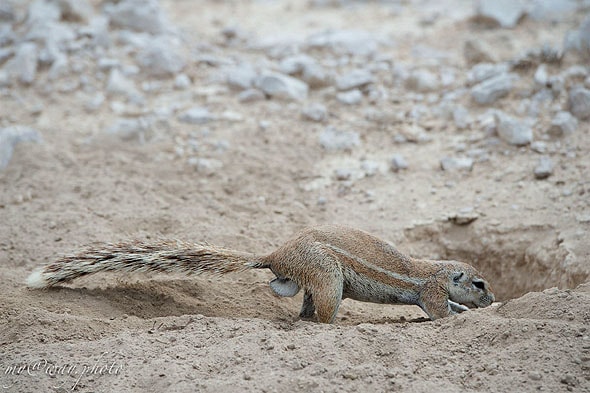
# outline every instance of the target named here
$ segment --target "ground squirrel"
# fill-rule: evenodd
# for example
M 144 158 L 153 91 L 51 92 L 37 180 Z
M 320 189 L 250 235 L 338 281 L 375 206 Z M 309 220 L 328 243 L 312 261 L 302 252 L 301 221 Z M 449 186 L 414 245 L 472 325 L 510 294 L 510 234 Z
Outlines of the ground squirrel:
M 495 299 L 488 282 L 469 264 L 453 261 L 435 261 L 415 259 L 402 254 L 390 244 L 363 231 L 340 226 L 327 225 L 305 229 L 269 255 L 263 256 L 203 244 L 164 240 L 152 242 L 138 241 L 105 245 L 89 249 L 76 255 L 64 257 L 31 274 L 27 281 L 28 287 L 45 288 L 82 276 L 102 271 L 149 271 L 186 274 L 206 272 L 221 274 L 255 268 L 268 268 L 277 276 L 269 284 L 277 296 L 294 297 L 302 287 L 305 295 L 299 317 L 312 318 L 317 309 L 318 321 L 325 323 L 333 323 L 342 299 L 349 298 L 361 301 L 388 304 L 407 304 L 420 306 L 432 320 L 442 318 L 471 308 L 489 306 Z

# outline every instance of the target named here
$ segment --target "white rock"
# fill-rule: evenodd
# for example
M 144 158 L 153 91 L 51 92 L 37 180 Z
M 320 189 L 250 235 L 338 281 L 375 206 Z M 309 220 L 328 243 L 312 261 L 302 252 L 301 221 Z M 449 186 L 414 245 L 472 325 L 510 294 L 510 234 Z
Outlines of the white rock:
M 467 75 L 467 79 L 470 84 L 478 83 L 496 76 L 504 74 L 508 72 L 510 68 L 508 64 L 504 63 L 497 64 L 485 63 L 481 63 L 475 65 L 469 70 Z
M 363 69 L 357 69 L 346 74 L 340 76 L 336 78 L 336 86 L 338 90 L 348 90 L 356 88 L 361 88 L 369 84 L 374 82 L 374 78 L 370 71 Z
M 440 83 L 439 79 L 437 75 L 429 71 L 425 70 L 416 70 L 411 73 L 406 80 L 405 83 L 406 88 L 416 91 L 421 92 L 428 92 L 436 90 L 440 87 Z
M 139 93 L 134 82 L 126 77 L 119 69 L 113 68 L 110 73 L 107 84 L 106 91 L 110 94 L 117 94 L 124 95 L 128 97 L 131 97 L 139 95 Z
M 184 90 L 190 87 L 192 82 L 188 75 L 181 73 L 182 74 L 178 74 L 175 78 L 174 86 L 175 88 L 180 90 Z
M 390 167 L 392 171 L 397 172 L 408 168 L 408 164 L 404 157 L 399 154 L 394 154 L 391 159 L 390 162 Z
M 440 165 L 442 170 L 447 171 L 456 171 L 460 170 L 465 171 L 472 171 L 474 162 L 472 158 L 466 157 L 445 157 L 440 160 Z
M 153 76 L 168 76 L 173 75 L 179 72 L 185 67 L 186 63 L 181 51 L 180 45 L 175 41 L 166 36 L 161 36 L 150 40 L 146 46 L 138 53 L 137 60 L 141 67 L 149 74 Z
M 211 114 L 207 108 L 201 107 L 194 107 L 187 110 L 178 116 L 178 121 L 189 124 L 204 124 L 216 119 L 212 114 Z
M 241 102 L 252 102 L 264 100 L 266 98 L 265 94 L 261 91 L 257 89 L 246 89 L 241 92 L 237 95 L 237 99 Z
M 534 170 L 534 175 L 536 179 L 545 179 L 549 177 L 553 173 L 554 165 L 550 157 L 546 156 L 541 156 Z
M 332 127 L 328 127 L 320 133 L 319 137 L 320 145 L 325 149 L 329 151 L 350 150 L 355 147 L 360 145 L 360 137 L 358 133 L 354 131 L 344 131 L 336 129 Z
M 354 89 L 349 91 L 341 92 L 336 95 L 337 100 L 341 103 L 345 104 L 346 105 L 356 105 L 360 103 L 361 103 L 363 96 L 362 92 L 358 89 Z
M 576 117 L 581 120 L 590 119 L 590 90 L 584 88 L 580 86 L 576 86 L 571 89 L 569 95 L 568 100 L 568 104 L 570 112 Z
M 48 73 L 48 77 L 50 80 L 54 80 L 66 75 L 67 75 L 70 69 L 69 64 L 68 57 L 64 54 L 60 54 L 53 62 L 50 68 Z
M 60 20 L 61 16 L 61 11 L 56 3 L 43 0 L 36 0 L 31 2 L 28 8 L 27 12 L 26 25 L 30 28 L 38 25 L 42 25 L 46 24 L 50 22 L 56 22 Z
M 141 143 L 143 143 L 151 137 L 153 122 L 152 118 L 140 117 L 138 118 L 130 118 L 118 119 L 111 127 L 107 129 L 107 133 L 116 136 L 122 140 L 128 141 L 135 140 Z
M 535 72 L 534 77 L 535 83 L 541 87 L 546 87 L 548 83 L 549 79 L 549 74 L 548 76 L 547 68 L 545 64 L 540 64 Z
M 548 134 L 554 137 L 558 137 L 567 136 L 573 134 L 577 128 L 578 124 L 577 119 L 573 115 L 568 112 L 564 111 L 559 111 L 554 117 L 548 130 Z
M 37 71 L 38 55 L 37 46 L 33 43 L 29 42 L 25 42 L 18 47 L 13 58 L 12 58 L 5 64 L 5 69 L 10 77 L 16 79 L 24 84 L 31 84 L 35 79 Z
M 319 122 L 325 121 L 328 117 L 328 113 L 326 108 L 323 104 L 317 103 L 313 103 L 303 108 L 301 114 L 304 119 Z
M 327 85 L 329 81 L 329 76 L 320 64 L 315 59 L 308 55 L 300 54 L 301 55 L 290 56 L 283 59 L 280 64 L 280 69 L 283 73 L 291 75 L 297 75 L 311 87 L 319 87 Z
M 0 171 L 6 168 L 13 154 L 14 149 L 16 145 L 22 142 L 41 142 L 41 136 L 39 132 L 32 128 L 24 126 L 11 126 L 0 129 Z
M 220 160 L 203 158 L 192 157 L 188 159 L 188 164 L 192 166 L 199 172 L 208 175 L 214 175 L 219 169 L 223 168 L 223 164 Z
M 518 76 L 514 74 L 509 73 L 507 74 L 502 74 L 483 81 L 472 88 L 471 93 L 472 98 L 479 104 L 490 104 L 509 94 L 512 89 L 514 82 L 518 80 Z
M 302 101 L 306 99 L 308 94 L 309 88 L 307 84 L 299 80 L 286 75 L 272 72 L 268 72 L 262 74 L 256 81 L 256 86 L 262 91 L 270 97 L 288 100 Z
M 104 94 L 102 92 L 98 92 L 90 99 L 85 103 L 84 107 L 86 111 L 91 113 L 96 111 L 101 107 L 104 102 L 106 98 Z
M 496 127 L 498 136 L 508 144 L 519 146 L 531 143 L 533 138 L 533 132 L 531 127 L 524 122 L 514 118 L 499 111 L 498 110 L 495 114 Z
M 247 64 L 241 64 L 241 65 L 229 67 L 224 70 L 225 78 L 228 85 L 234 89 L 243 90 L 251 88 L 254 84 L 258 75 L 256 71 L 251 65 Z
M 339 181 L 345 181 L 350 180 L 352 176 L 352 172 L 350 169 L 344 168 L 339 168 L 334 171 L 335 179 Z
M 329 49 L 339 54 L 345 54 L 361 56 L 366 56 L 377 52 L 378 46 L 378 41 L 372 33 L 362 30 L 330 30 L 311 35 L 307 39 L 307 45 L 311 48 L 316 48 Z
M 466 129 L 469 125 L 471 121 L 470 117 L 469 112 L 464 106 L 460 105 L 459 105 L 453 110 L 452 114 L 453 118 L 455 124 L 458 129 Z
M 123 0 L 115 4 L 108 4 L 105 8 L 106 13 L 109 15 L 111 23 L 113 26 L 125 29 L 129 29 L 140 32 L 145 32 L 153 34 L 160 34 L 166 32 L 167 28 L 167 21 L 163 11 L 160 6 L 157 0 Z
M 515 26 L 526 11 L 526 4 L 520 0 L 478 0 L 476 3 L 476 14 L 481 17 L 487 18 L 492 20 L 502 27 L 506 27 L 510 28 Z
M 367 177 L 373 176 L 379 172 L 380 166 L 378 162 L 371 160 L 365 160 L 367 159 L 361 161 L 361 168 Z

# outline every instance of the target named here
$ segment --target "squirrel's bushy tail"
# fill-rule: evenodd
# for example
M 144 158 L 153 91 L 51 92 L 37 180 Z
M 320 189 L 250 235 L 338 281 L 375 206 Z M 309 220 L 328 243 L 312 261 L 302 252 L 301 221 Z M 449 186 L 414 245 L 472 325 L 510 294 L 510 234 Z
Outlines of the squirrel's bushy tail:
M 45 288 L 86 275 L 104 271 L 139 272 L 157 272 L 189 274 L 207 272 L 215 274 L 222 274 L 242 271 L 252 268 L 262 268 L 266 267 L 259 256 L 252 254 L 202 244 L 173 240 L 160 240 L 152 242 L 139 241 L 116 243 L 109 243 L 93 247 L 74 255 L 62 257 L 55 262 L 44 267 L 32 273 L 27 279 L 27 285 L 32 288 Z

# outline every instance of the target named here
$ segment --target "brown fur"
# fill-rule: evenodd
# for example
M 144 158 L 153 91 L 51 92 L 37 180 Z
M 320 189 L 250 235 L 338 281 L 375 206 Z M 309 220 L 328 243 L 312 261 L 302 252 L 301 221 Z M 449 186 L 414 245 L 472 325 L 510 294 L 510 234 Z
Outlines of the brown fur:
M 338 226 L 322 226 L 305 229 L 270 255 L 262 256 L 201 244 L 178 241 L 132 242 L 102 245 L 88 249 L 78 254 L 62 258 L 31 275 L 28 280 L 28 286 L 38 288 L 49 287 L 85 275 L 103 271 L 147 271 L 188 274 L 205 272 L 221 274 L 255 268 L 268 268 L 278 277 L 270 283 L 273 290 L 280 296 L 294 296 L 302 287 L 305 291 L 304 300 L 300 316 L 309 318 L 317 311 L 319 322 L 332 323 L 335 317 L 342 299 L 347 298 L 376 303 L 398 303 L 419 305 L 433 320 L 466 310 L 461 304 L 471 307 L 486 307 L 494 301 L 494 296 L 487 282 L 474 268 L 465 263 L 450 261 L 430 261 L 411 258 L 401 253 L 388 243 L 360 230 Z

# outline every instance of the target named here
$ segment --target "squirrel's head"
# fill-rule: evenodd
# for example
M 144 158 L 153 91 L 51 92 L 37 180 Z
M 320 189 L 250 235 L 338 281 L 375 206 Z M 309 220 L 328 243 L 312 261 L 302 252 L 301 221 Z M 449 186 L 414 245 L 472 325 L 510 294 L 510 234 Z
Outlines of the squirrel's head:
M 495 301 L 495 297 L 488 282 L 484 279 L 482 275 L 469 264 L 458 262 L 454 262 L 449 265 L 448 276 L 449 282 L 448 287 L 449 299 L 454 302 L 462 304 L 470 308 L 476 308 L 486 307 L 490 305 Z

